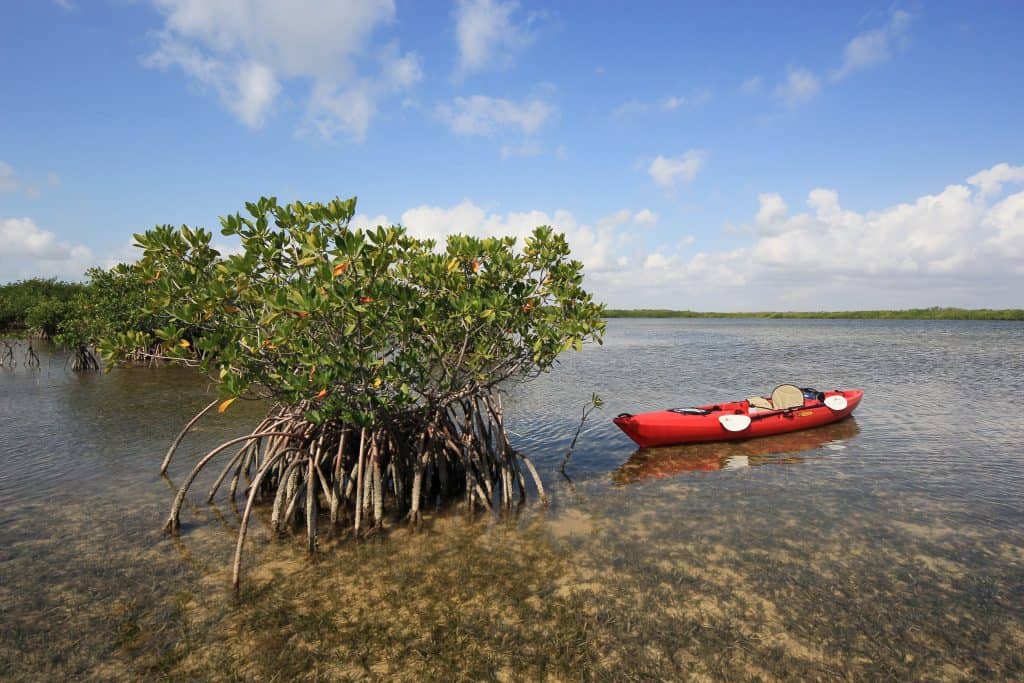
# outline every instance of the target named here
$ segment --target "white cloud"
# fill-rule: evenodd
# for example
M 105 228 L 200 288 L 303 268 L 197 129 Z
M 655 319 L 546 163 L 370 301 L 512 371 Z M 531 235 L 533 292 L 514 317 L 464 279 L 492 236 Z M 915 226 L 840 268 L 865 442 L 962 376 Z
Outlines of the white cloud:
M 143 58 L 143 64 L 154 68 L 182 70 L 194 85 L 214 92 L 224 107 L 250 128 L 260 128 L 274 112 L 276 103 L 287 85 L 309 89 L 305 126 L 329 135 L 342 130 L 358 141 L 363 138 L 379 99 L 413 86 L 422 76 L 419 57 L 414 53 L 400 54 L 394 41 L 370 61 L 377 69 L 361 74 L 356 66 L 366 61 L 374 34 L 395 20 L 394 0 L 353 0 L 346 2 L 325 2 L 306 0 L 282 3 L 271 0 L 152 0 L 165 17 L 163 29 L 157 33 L 157 47 Z M 345 106 L 355 103 L 363 107 L 357 112 L 348 112 Z
M 776 95 L 782 98 L 790 105 L 796 105 L 808 102 L 818 94 L 821 88 L 821 82 L 814 74 L 803 68 L 791 68 L 788 72 L 786 80 L 776 87 Z
M 788 206 L 780 195 L 773 193 L 763 193 L 758 195 L 759 203 L 759 208 L 756 218 L 756 224 L 763 226 L 769 226 L 782 220 L 786 215 L 788 211 Z
M 1024 166 L 1013 167 L 1006 163 L 1002 163 L 978 173 L 968 178 L 967 182 L 978 189 L 982 197 L 1000 193 L 1004 183 L 1024 183 Z
M 639 225 L 651 227 L 657 223 L 659 216 L 655 213 L 648 209 L 642 209 L 633 215 L 633 222 Z
M 758 194 L 758 208 L 750 218 L 755 227 L 729 236 L 729 246 L 718 246 L 706 236 L 699 243 L 679 225 L 668 234 L 636 229 L 657 217 L 648 209 L 621 209 L 590 224 L 579 220 L 568 210 L 489 211 L 468 199 L 449 207 L 422 205 L 405 210 L 399 219 L 415 236 L 432 238 L 443 244 L 448 233 L 527 236 L 537 225 L 548 224 L 566 233 L 575 257 L 584 262 L 586 283 L 599 299 L 613 306 L 715 310 L 895 308 L 918 306 L 1016 307 L 1024 282 L 1024 167 L 999 164 L 936 192 L 873 210 L 853 211 L 843 207 L 839 190 L 817 187 L 808 192 L 802 208 L 790 207 L 780 194 L 769 192 Z M 26 218 L 0 219 L 0 275 L 9 279 L 39 275 L 78 277 L 97 260 L 86 246 L 72 245 Z M 357 228 L 392 224 L 388 217 L 359 215 L 352 222 Z M 646 240 L 664 240 L 652 248 Z
M 424 205 L 406 210 L 401 217 L 401 223 L 416 237 L 433 239 L 443 246 L 447 235 L 456 233 L 480 236 L 514 236 L 522 242 L 537 226 L 548 225 L 564 233 L 572 249 L 573 257 L 583 261 L 587 272 L 599 272 L 617 267 L 615 260 L 620 234 L 608 227 L 592 227 L 578 222 L 571 212 L 558 210 L 552 213 L 536 210 L 503 214 L 489 213 L 468 199 L 454 206 L 447 208 Z
M 837 82 L 856 72 L 890 60 L 894 50 L 905 44 L 906 34 L 912 16 L 903 10 L 895 10 L 885 26 L 856 35 L 844 48 L 842 66 L 830 74 L 830 80 Z
M 645 270 L 653 270 L 664 269 L 670 265 L 670 260 L 661 253 L 659 252 L 652 252 L 645 257 L 642 267 Z
M 984 218 L 984 226 L 993 234 L 988 238 L 986 246 L 995 249 L 1005 258 L 1016 262 L 1015 272 L 1024 274 L 1024 191 L 1008 197 L 994 205 Z
M 325 139 L 334 139 L 338 133 L 347 133 L 355 141 L 364 141 L 370 121 L 376 110 L 375 99 L 365 83 L 358 83 L 342 89 L 335 84 L 327 82 L 318 82 L 311 92 L 306 119 L 306 129 L 312 129 Z
M 327 80 L 316 81 L 310 93 L 303 130 L 312 130 L 325 139 L 334 139 L 339 133 L 347 134 L 353 141 L 364 142 L 370 124 L 377 111 L 377 102 L 388 95 L 402 91 L 420 80 L 423 74 L 419 56 L 413 53 L 400 55 L 397 43 L 389 43 L 379 54 L 380 75 L 376 79 L 362 78 L 343 84 Z
M 679 182 L 688 183 L 693 180 L 701 169 L 706 158 L 706 154 L 700 150 L 691 150 L 676 158 L 668 158 L 660 155 L 653 160 L 648 168 L 648 172 L 657 184 L 667 189 L 673 189 Z
M 513 15 L 518 11 L 518 3 L 498 0 L 458 0 L 454 11 L 456 40 L 458 49 L 456 75 L 460 78 L 476 72 L 509 67 L 514 56 L 532 42 L 533 36 L 526 23 L 517 23 Z
M 363 214 L 356 214 L 353 218 L 349 225 L 354 229 L 373 229 L 379 226 L 389 226 L 393 224 L 386 215 L 379 215 L 372 217 L 367 216 Z
M 631 210 L 624 208 L 612 214 L 603 217 L 597 221 L 598 228 L 605 229 L 617 228 L 630 222 L 634 213 Z
M 602 275 L 601 286 L 635 287 L 632 298 L 648 293 L 645 305 L 728 310 L 757 310 L 799 307 L 816 309 L 900 307 L 942 305 L 1006 307 L 1019 305 L 1019 293 L 1024 287 L 1024 191 L 1002 196 L 1005 189 L 992 183 L 1024 185 L 1024 168 L 1000 164 L 970 177 L 968 184 L 951 184 L 940 192 L 876 210 L 859 212 L 843 209 L 838 191 L 819 187 L 808 194 L 805 212 L 791 213 L 781 195 L 762 192 L 755 221 L 758 227 L 747 245 L 728 250 L 703 250 L 688 258 L 663 250 L 647 266 L 669 260 L 673 267 L 655 279 L 645 267 Z M 657 300 L 660 291 L 683 285 L 697 298 L 688 302 Z
M 247 125 L 252 128 L 258 128 L 262 126 L 269 109 L 280 90 L 280 86 L 271 70 L 260 63 L 248 62 L 239 66 L 235 78 L 235 90 L 238 95 L 236 99 L 225 102 L 226 106 L 235 113 Z
M 556 110 L 554 106 L 538 98 L 515 102 L 511 100 L 480 95 L 474 95 L 467 97 L 456 97 L 452 103 L 439 105 L 436 110 L 438 117 L 447 123 L 455 133 L 468 136 L 488 136 L 504 129 L 517 129 L 525 135 L 533 134 L 554 116 Z
M 634 226 L 644 221 L 645 211 L 620 210 L 589 225 L 578 221 L 570 211 L 489 212 L 468 199 L 452 207 L 419 206 L 402 213 L 401 220 L 416 236 L 434 238 L 442 245 L 447 233 L 526 236 L 536 225 L 549 224 L 566 233 L 575 256 L 584 262 L 587 285 L 599 299 L 613 306 L 688 308 L 702 310 L 837 309 L 945 305 L 1007 307 L 1019 305 L 1019 292 L 1024 286 L 1024 192 L 985 195 L 977 185 L 953 184 L 939 192 L 875 210 L 860 212 L 844 209 L 837 190 L 817 187 L 808 193 L 804 210 L 792 212 L 779 194 L 762 192 L 755 221 L 770 223 L 770 229 L 744 232 L 743 243 L 728 248 L 698 247 L 689 233 L 672 243 L 648 248 Z M 1024 184 L 1015 174 L 1017 167 L 995 167 L 979 177 L 1007 177 L 1003 185 Z
M 95 263 L 92 251 L 84 245 L 74 245 L 62 240 L 55 233 L 39 228 L 30 217 L 0 219 L 0 282 L 39 276 L 53 276 L 80 280 L 86 269 Z

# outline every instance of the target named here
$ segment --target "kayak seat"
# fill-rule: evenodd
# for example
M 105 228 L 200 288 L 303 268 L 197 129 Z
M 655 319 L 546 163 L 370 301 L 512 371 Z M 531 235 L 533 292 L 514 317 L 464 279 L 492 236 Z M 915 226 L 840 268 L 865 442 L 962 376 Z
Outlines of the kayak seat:
M 774 389 L 771 396 L 771 401 L 772 407 L 776 410 L 783 410 L 801 407 L 804 405 L 804 394 L 802 389 L 790 384 L 783 384 Z
M 772 401 L 766 398 L 758 396 L 747 398 L 750 407 L 768 410 L 772 410 L 773 406 Z

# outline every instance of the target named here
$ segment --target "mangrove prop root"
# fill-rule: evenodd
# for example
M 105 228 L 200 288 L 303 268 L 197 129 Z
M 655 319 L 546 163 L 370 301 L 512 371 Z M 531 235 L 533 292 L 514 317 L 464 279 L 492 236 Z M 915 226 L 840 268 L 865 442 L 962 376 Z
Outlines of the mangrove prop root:
M 254 434 L 230 440 L 210 451 L 197 463 L 184 483 L 178 491 L 169 516 L 164 528 L 170 532 L 176 531 L 179 527 L 180 510 L 185 498 L 188 489 L 202 468 L 218 454 L 230 446 L 238 442 L 262 438 L 273 435 L 282 435 L 291 436 L 286 432 L 263 432 L 265 433 Z
M 239 586 L 242 552 L 249 519 L 252 511 L 254 501 L 259 490 L 259 485 L 265 476 L 272 468 L 276 464 L 276 460 L 282 457 L 283 452 L 266 462 L 263 467 L 258 470 L 249 494 L 240 525 L 233 567 L 233 586 L 237 597 Z
M 13 348 L 8 342 L 4 341 L 3 343 L 4 347 L 2 351 L 0 351 L 0 367 L 7 367 L 14 368 L 16 365 Z
M 162 475 L 166 473 L 171 460 L 176 450 L 183 439 L 188 432 L 196 423 L 199 419 L 217 405 L 218 401 L 215 400 L 211 402 L 192 418 L 179 433 L 171 445 L 162 462 L 159 473 Z
M 277 534 L 304 526 L 308 551 L 315 552 L 318 545 L 318 527 L 329 519 L 332 525 L 345 524 L 357 538 L 381 530 L 387 519 L 408 521 L 414 527 L 420 523 L 424 508 L 464 500 L 468 510 L 509 511 L 526 501 L 526 471 L 530 474 L 541 502 L 549 500 L 533 461 L 512 447 L 503 421 L 500 402 L 495 391 L 485 390 L 448 404 L 381 417 L 365 426 L 330 420 L 313 423 L 304 418 L 311 405 L 275 406 L 251 433 L 226 441 L 201 457 L 177 492 L 164 528 L 172 533 L 178 530 L 181 509 L 190 488 L 201 471 L 220 454 L 235 445 L 206 497 L 211 503 L 231 472 L 235 473 L 228 491 L 232 501 L 243 473 L 248 480 L 233 569 L 233 581 L 237 591 L 247 529 L 256 505 L 267 505 L 271 532 Z M 168 453 L 167 462 L 187 430 L 217 403 L 213 402 L 192 418 Z
M 81 372 L 98 371 L 100 367 L 96 356 L 88 346 L 79 344 L 76 348 L 71 357 L 71 370 L 74 372 Z

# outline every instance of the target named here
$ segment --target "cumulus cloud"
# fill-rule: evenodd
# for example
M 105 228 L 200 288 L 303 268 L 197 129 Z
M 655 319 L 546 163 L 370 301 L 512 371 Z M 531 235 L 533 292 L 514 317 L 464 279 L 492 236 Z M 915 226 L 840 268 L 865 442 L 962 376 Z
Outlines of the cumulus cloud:
M 436 111 L 438 117 L 447 124 L 456 134 L 470 136 L 490 136 L 501 130 L 517 130 L 526 135 L 532 135 L 554 116 L 556 110 L 554 106 L 539 98 L 533 98 L 518 102 L 507 99 L 478 95 L 466 97 L 456 97 L 452 103 L 439 104 Z
M 588 225 L 567 211 L 489 212 L 468 199 L 452 207 L 420 206 L 404 211 L 399 220 L 417 236 L 435 238 L 441 245 L 450 232 L 525 237 L 536 225 L 549 224 L 566 233 L 575 256 L 584 262 L 587 284 L 600 299 L 616 307 L 659 307 L 723 310 L 874 308 L 943 305 L 1006 307 L 1019 305 L 1019 293 L 1024 287 L 1024 189 L 1024 168 L 1000 164 L 971 177 L 971 182 L 950 185 L 940 191 L 874 210 L 852 211 L 842 206 L 840 191 L 817 187 L 808 193 L 799 210 L 792 210 L 780 194 L 765 192 L 758 196 L 759 206 L 752 220 L 757 227 L 726 249 L 688 235 L 650 248 L 635 226 L 648 220 L 648 210 L 619 210 Z M 365 220 L 368 225 L 388 222 L 379 217 Z M 984 180 L 1000 178 L 999 190 Z
M 551 212 L 536 210 L 503 213 L 489 212 L 468 199 L 454 206 L 444 207 L 425 205 L 411 208 L 402 213 L 399 222 L 418 238 L 435 240 L 439 245 L 444 245 L 447 235 L 457 233 L 482 237 L 493 236 L 514 236 L 521 242 L 539 225 L 548 225 L 564 233 L 572 249 L 573 257 L 582 261 L 588 272 L 600 272 L 618 267 L 616 257 L 624 235 L 613 227 L 606 218 L 594 226 L 579 222 L 571 212 L 563 210 Z
M 758 195 L 759 203 L 759 208 L 756 218 L 756 223 L 760 226 L 769 226 L 779 222 L 784 218 L 788 211 L 788 206 L 780 195 L 773 193 L 762 193 Z
M 657 270 L 667 268 L 670 264 L 670 260 L 660 252 L 652 252 L 645 257 L 642 266 L 643 270 Z
M 450 233 L 526 237 L 536 226 L 548 224 L 565 233 L 575 256 L 584 263 L 586 283 L 599 299 L 615 307 L 657 307 L 723 310 L 883 308 L 939 305 L 1017 307 L 1024 287 L 1024 166 L 998 164 L 933 193 L 871 210 L 855 211 L 844 207 L 837 188 L 812 188 L 801 202 L 790 202 L 773 191 L 760 193 L 751 228 L 731 236 L 726 248 L 707 238 L 695 240 L 681 224 L 659 235 L 636 226 L 653 225 L 657 217 L 650 209 L 622 209 L 591 222 L 580 220 L 571 211 L 530 209 L 504 212 L 488 210 L 468 199 L 451 206 L 421 205 L 406 209 L 397 219 L 415 235 L 442 243 Z M 0 280 L 43 275 L 78 278 L 88 266 L 100 261 L 87 246 L 71 244 L 27 218 L 0 219 Z M 357 215 L 352 224 L 360 228 L 392 224 L 388 215 Z M 662 240 L 662 244 L 647 245 L 649 239 Z
M 458 51 L 455 75 L 460 78 L 476 72 L 508 67 L 518 53 L 532 42 L 534 37 L 527 20 L 517 22 L 518 3 L 498 0 L 458 0 L 454 9 L 456 39 Z
M 693 181 L 703 166 L 707 155 L 702 150 L 690 150 L 678 157 L 671 158 L 660 155 L 653 160 L 648 168 L 648 173 L 655 182 L 660 186 L 667 189 L 672 189 L 680 183 L 688 183 Z
M 28 277 L 49 276 L 79 279 L 87 268 L 94 265 L 95 259 L 91 250 L 83 245 L 72 244 L 59 238 L 55 233 L 40 228 L 30 217 L 18 218 L 0 218 L 0 281 L 10 281 Z
M 896 10 L 891 15 L 888 22 L 882 27 L 859 34 L 847 43 L 844 49 L 842 66 L 830 74 L 830 80 L 837 82 L 856 72 L 879 64 L 889 60 L 895 50 L 901 47 L 905 42 L 911 18 L 910 14 L 901 10 Z
M 161 69 L 180 69 L 196 87 L 215 93 L 223 106 L 251 129 L 263 126 L 275 110 L 275 104 L 288 84 L 308 89 L 306 126 L 327 135 L 342 131 L 360 141 L 380 99 L 413 86 L 422 76 L 419 57 L 414 53 L 401 54 L 393 41 L 373 59 L 372 36 L 395 19 L 394 0 L 354 0 L 347 2 L 326 2 L 306 0 L 284 3 L 267 0 L 153 0 L 166 19 L 163 28 L 156 33 L 156 48 L 142 59 L 144 65 Z M 360 73 L 357 67 L 368 55 L 375 68 L 369 73 Z M 352 114 L 344 106 L 355 103 L 362 109 Z
M 939 192 L 876 210 L 859 212 L 843 209 L 838 190 L 817 187 L 807 195 L 806 210 L 792 214 L 780 194 L 761 193 L 755 221 L 757 228 L 753 242 L 729 251 L 705 250 L 675 263 L 662 285 L 685 282 L 695 292 L 706 291 L 719 298 L 722 308 L 741 309 L 745 306 L 727 301 L 741 295 L 748 309 L 780 308 L 791 304 L 810 308 L 927 306 L 935 304 L 996 307 L 1017 305 L 1024 272 L 1024 190 L 1002 197 L 1010 185 L 1024 185 L 1024 168 L 1001 164 L 972 176 L 966 184 L 951 184 Z
M 968 178 L 966 182 L 976 188 L 981 195 L 986 197 L 1001 192 L 1004 183 L 1017 184 L 1024 183 L 1024 167 L 1013 167 L 1006 163 L 1001 163 L 989 169 L 984 170 Z

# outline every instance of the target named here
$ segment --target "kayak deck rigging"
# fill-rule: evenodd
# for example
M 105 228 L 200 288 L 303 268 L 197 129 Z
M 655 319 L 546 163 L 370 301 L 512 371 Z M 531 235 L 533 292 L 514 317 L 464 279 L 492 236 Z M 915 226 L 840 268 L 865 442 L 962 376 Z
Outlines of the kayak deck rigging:
M 613 422 L 641 447 L 754 438 L 816 427 L 836 422 L 850 415 L 863 397 L 863 391 L 858 389 L 821 392 L 810 389 L 801 389 L 792 385 L 782 385 L 774 390 L 771 397 L 754 397 L 737 401 L 686 408 L 669 409 L 634 415 L 625 413 L 614 418 Z

